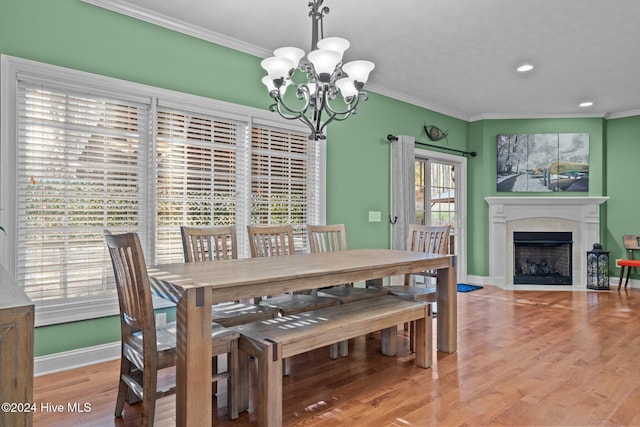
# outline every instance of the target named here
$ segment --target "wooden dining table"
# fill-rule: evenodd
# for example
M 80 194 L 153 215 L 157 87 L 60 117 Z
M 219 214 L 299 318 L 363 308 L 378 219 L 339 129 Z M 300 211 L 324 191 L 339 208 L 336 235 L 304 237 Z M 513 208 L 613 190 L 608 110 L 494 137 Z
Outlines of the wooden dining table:
M 385 277 L 437 270 L 437 350 L 451 354 L 457 350 L 457 320 L 456 257 L 452 255 L 441 255 L 385 249 L 359 249 L 344 251 L 194 263 L 179 263 L 155 265 L 148 268 L 153 294 L 176 303 L 177 329 L 176 395 L 176 426 L 209 426 L 212 422 L 211 305 L 216 303 L 355 282 L 367 281 L 367 286 L 382 286 Z

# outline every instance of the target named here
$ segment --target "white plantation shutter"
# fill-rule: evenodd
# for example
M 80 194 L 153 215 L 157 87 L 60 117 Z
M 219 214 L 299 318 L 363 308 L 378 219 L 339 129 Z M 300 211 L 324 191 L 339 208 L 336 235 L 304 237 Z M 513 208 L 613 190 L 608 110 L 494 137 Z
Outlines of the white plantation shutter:
M 183 261 L 180 225 L 237 225 L 239 256 L 248 256 L 247 224 L 294 223 L 298 250 L 306 250 L 305 223 L 320 223 L 322 203 L 319 190 L 322 181 L 321 152 L 317 142 L 309 141 L 300 127 L 276 121 L 272 113 L 204 98 L 0 55 L 2 69 L 0 123 L 0 191 L 0 206 L 7 235 L 0 241 L 0 261 L 35 303 L 37 326 L 118 314 L 111 261 L 104 242 L 103 231 L 139 233 L 148 264 Z
M 245 125 L 227 119 L 223 120 L 200 113 L 192 113 L 164 108 L 159 108 L 157 113 L 156 194 L 157 217 L 156 240 L 156 263 L 179 262 L 184 260 L 179 226 L 231 225 L 236 223 L 236 145 L 238 140 L 243 138 Z
M 318 141 L 309 141 L 306 134 L 264 126 L 254 126 L 252 130 L 251 147 L 251 221 L 252 225 L 269 224 L 293 224 L 297 252 L 307 252 L 306 223 L 318 224 L 318 218 L 316 206 L 318 190 L 317 167 L 318 155 Z
M 144 186 L 138 155 L 146 143 L 144 138 L 148 127 L 146 106 L 132 102 L 88 95 L 76 91 L 19 81 L 17 111 L 18 123 L 17 166 L 17 280 L 30 298 L 41 304 L 62 299 L 88 299 L 92 297 L 114 294 L 114 283 L 108 254 L 105 249 L 103 230 L 108 227 L 114 231 L 136 229 L 140 223 L 140 188 Z

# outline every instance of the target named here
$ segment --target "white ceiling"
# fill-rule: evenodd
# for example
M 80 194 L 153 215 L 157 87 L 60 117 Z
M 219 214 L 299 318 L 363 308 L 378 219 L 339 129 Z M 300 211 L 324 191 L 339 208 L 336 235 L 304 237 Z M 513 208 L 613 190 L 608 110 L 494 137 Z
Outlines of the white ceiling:
M 518 117 L 617 117 L 640 113 L 640 0 L 397 0 L 393 1 L 365 0 L 324 0 L 330 12 L 324 20 L 324 35 L 346 37 L 352 46 L 345 54 L 345 60 L 368 59 L 377 64 L 367 86 L 370 90 L 466 120 Z M 83 0 L 263 57 L 270 56 L 270 51 L 280 46 L 297 46 L 309 52 L 311 40 L 311 24 L 306 0 Z M 535 64 L 534 70 L 526 74 L 516 73 L 515 68 L 524 62 Z M 584 100 L 593 100 L 594 106 L 586 109 L 577 106 Z

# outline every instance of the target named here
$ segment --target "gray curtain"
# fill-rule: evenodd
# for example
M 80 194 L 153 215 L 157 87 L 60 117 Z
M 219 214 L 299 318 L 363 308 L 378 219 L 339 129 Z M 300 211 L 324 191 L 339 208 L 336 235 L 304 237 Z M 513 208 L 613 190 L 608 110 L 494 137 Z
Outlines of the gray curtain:
M 406 249 L 406 243 L 409 224 L 415 223 L 415 159 L 414 146 L 415 138 L 408 136 L 399 136 L 397 141 L 391 142 L 391 220 L 396 222 L 391 227 L 392 239 L 392 249 L 398 249 L 402 250 Z

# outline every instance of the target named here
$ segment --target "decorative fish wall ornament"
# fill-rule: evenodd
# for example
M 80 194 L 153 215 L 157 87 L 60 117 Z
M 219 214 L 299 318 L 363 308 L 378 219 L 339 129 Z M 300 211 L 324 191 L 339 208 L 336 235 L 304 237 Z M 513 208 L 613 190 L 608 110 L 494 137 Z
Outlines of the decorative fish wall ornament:
M 427 126 L 425 122 L 423 127 L 425 131 L 426 134 L 431 141 L 438 141 L 446 138 L 448 134 L 448 129 L 447 131 L 443 131 L 436 126 L 431 125 Z

